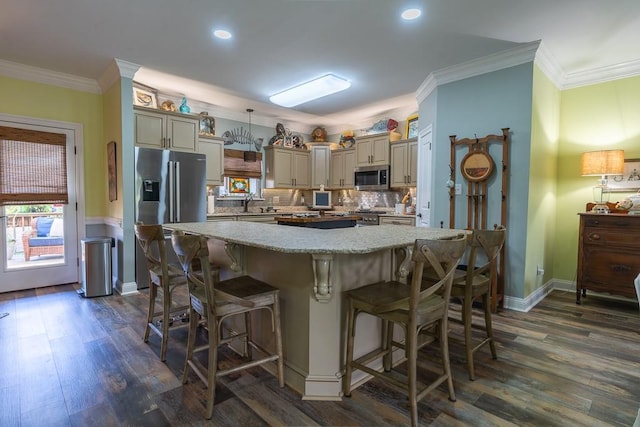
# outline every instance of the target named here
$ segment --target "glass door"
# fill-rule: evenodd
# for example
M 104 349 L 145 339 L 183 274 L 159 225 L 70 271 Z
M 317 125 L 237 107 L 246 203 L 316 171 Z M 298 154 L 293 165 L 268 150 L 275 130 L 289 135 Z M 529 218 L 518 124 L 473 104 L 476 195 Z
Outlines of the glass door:
M 2 244 L 2 256 L 0 263 L 2 267 L 0 292 L 76 282 L 78 257 L 75 210 L 69 210 L 68 205 L 21 205 L 0 207 Z

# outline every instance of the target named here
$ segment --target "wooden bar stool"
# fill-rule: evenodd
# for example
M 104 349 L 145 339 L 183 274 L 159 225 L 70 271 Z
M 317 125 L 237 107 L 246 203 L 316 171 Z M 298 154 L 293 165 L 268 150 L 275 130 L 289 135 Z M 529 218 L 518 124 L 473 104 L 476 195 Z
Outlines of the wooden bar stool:
M 446 381 L 450 400 L 455 401 L 455 395 L 450 368 L 447 335 L 448 304 L 454 271 L 466 248 L 466 237 L 462 235 L 455 239 L 447 240 L 415 240 L 412 254 L 413 272 L 410 285 L 395 281 L 371 284 L 345 293 L 349 304 L 348 319 L 346 371 L 343 380 L 344 395 L 350 396 L 352 372 L 355 368 L 386 381 L 392 386 L 408 394 L 411 411 L 411 421 L 413 426 L 418 426 L 418 417 L 417 408 L 418 402 L 439 385 Z M 367 313 L 383 320 L 383 334 L 381 347 L 354 361 L 355 320 L 360 313 Z M 417 365 L 425 363 L 418 360 L 418 349 L 437 340 L 439 342 L 442 361 L 442 374 L 430 384 L 419 384 L 417 380 Z M 404 349 L 407 363 L 406 375 L 392 367 L 391 359 L 394 348 Z M 435 282 L 423 287 L 422 272 L 425 267 L 432 268 L 439 277 Z M 393 340 L 393 324 L 400 324 L 405 330 L 405 344 Z M 381 372 L 370 367 L 371 363 L 381 358 L 385 370 Z M 423 342 L 418 343 L 418 336 L 428 330 L 427 339 Z
M 173 324 L 172 318 L 176 315 L 186 313 L 188 306 L 172 306 L 172 293 L 178 286 L 185 285 L 187 282 L 181 269 L 177 266 L 172 266 L 168 262 L 165 238 L 162 226 L 157 224 L 147 226 L 138 222 L 135 226 L 136 238 L 144 252 L 150 279 L 149 300 L 149 305 L 144 337 L 144 342 L 148 342 L 151 330 L 161 337 L 161 346 L 160 357 L 163 363 L 166 359 L 166 354 L 169 330 L 182 326 L 187 327 L 186 323 Z M 156 301 L 159 292 L 162 298 L 162 308 L 156 312 Z M 160 325 L 155 322 L 161 320 Z
M 189 323 L 189 330 L 186 359 L 182 383 L 187 383 L 190 370 L 194 371 L 207 387 L 206 419 L 210 419 L 213 413 L 216 379 L 248 368 L 275 361 L 277 365 L 279 386 L 284 388 L 284 373 L 278 289 L 249 276 L 242 276 L 222 281 L 219 280 L 219 269 L 212 270 L 208 261 L 209 253 L 206 237 L 173 232 L 172 243 L 187 278 L 190 298 Z M 250 313 L 258 310 L 267 310 L 270 314 L 275 350 L 270 352 L 252 340 Z M 248 352 L 247 360 L 237 365 L 223 369 L 219 368 L 217 363 L 218 347 L 235 339 L 242 339 Z M 222 324 L 226 318 L 242 314 L 245 322 L 245 331 L 235 332 L 224 338 Z M 197 327 L 203 318 L 208 332 L 208 342 L 200 346 L 195 346 Z M 195 353 L 208 350 L 208 366 L 204 366 L 194 357 Z M 254 359 L 250 350 L 252 347 L 260 351 L 264 357 Z

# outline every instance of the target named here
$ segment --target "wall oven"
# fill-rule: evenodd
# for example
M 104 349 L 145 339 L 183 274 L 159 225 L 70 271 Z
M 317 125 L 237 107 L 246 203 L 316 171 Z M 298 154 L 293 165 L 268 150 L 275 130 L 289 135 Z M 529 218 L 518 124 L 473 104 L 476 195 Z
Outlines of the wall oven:
M 389 165 L 383 165 L 379 166 L 367 166 L 354 168 L 354 181 L 355 189 L 361 191 L 370 191 L 385 190 L 389 189 Z

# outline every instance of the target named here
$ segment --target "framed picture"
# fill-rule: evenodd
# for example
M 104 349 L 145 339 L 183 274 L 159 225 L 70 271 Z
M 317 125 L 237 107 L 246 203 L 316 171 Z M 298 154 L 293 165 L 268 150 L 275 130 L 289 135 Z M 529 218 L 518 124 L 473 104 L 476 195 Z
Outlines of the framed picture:
M 493 161 L 490 155 L 484 151 L 470 151 L 462 160 L 460 166 L 462 175 L 467 181 L 474 182 L 480 182 L 486 180 L 492 173 L 494 166 Z
M 233 195 L 236 194 L 246 194 L 250 193 L 250 180 L 246 178 L 229 178 L 229 194 Z
M 215 117 L 209 116 L 207 112 L 201 112 L 199 116 L 200 116 L 200 127 L 199 134 L 207 136 L 215 136 Z
M 406 127 L 406 139 L 418 137 L 418 114 L 413 114 L 415 115 L 412 115 L 407 118 Z
M 133 105 L 140 106 L 157 109 L 158 108 L 157 101 L 157 91 L 150 87 L 141 84 L 134 81 L 133 84 Z
M 622 175 L 609 177 L 607 186 L 608 191 L 613 192 L 635 192 L 640 190 L 640 159 L 625 159 L 624 164 L 624 174 Z
M 113 201 L 117 200 L 117 174 L 116 151 L 116 141 L 112 141 L 107 144 L 108 177 L 108 182 L 109 200 Z

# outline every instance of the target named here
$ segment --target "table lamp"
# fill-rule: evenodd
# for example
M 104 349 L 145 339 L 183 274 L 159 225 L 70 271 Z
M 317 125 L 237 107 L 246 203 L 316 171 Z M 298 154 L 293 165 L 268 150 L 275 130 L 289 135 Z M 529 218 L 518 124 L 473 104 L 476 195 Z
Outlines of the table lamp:
M 624 150 L 603 150 L 599 151 L 586 152 L 582 154 L 582 176 L 599 176 L 601 177 L 597 185 L 593 189 L 593 198 L 595 205 L 591 211 L 597 213 L 610 213 L 606 203 L 609 201 L 608 180 L 608 175 L 623 175 L 624 171 Z

